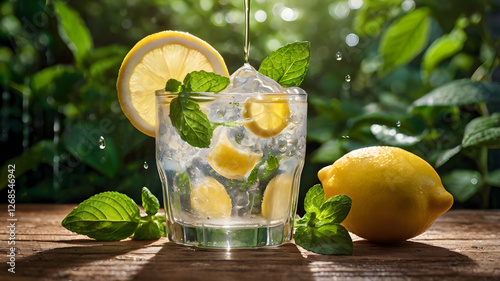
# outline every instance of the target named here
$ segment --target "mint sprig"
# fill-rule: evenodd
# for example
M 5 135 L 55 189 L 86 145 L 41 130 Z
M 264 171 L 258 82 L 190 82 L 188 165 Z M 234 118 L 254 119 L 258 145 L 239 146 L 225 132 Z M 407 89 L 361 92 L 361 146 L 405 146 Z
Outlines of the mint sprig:
M 159 200 L 145 187 L 143 187 L 142 194 L 142 203 L 147 215 L 143 217 L 140 216 L 140 211 L 134 200 L 122 193 L 111 191 L 99 193 L 89 198 L 81 203 L 62 220 L 61 225 L 70 231 L 78 233 L 100 241 L 118 241 L 133 236 L 133 240 L 149 240 L 158 239 L 162 236 L 166 236 L 165 217 L 162 215 L 156 215 L 159 208 Z
M 284 87 L 289 87 L 300 86 L 304 79 L 309 66 L 311 51 L 310 42 L 293 42 L 295 43 L 288 44 L 276 50 L 263 60 L 258 71 L 262 74 L 273 79 L 274 80 Z
M 190 99 L 190 93 L 180 93 L 178 97 L 174 98 L 171 102 L 170 107 L 170 114 L 169 114 L 172 124 L 176 128 L 180 138 L 194 147 L 205 148 L 209 148 L 213 134 L 213 128 L 211 123 L 205 113 L 200 110 L 200 106 L 195 102 Z
M 322 185 L 318 184 L 309 189 L 304 200 L 304 206 L 306 213 L 303 217 L 295 221 L 294 227 L 295 229 L 294 238 L 296 244 L 306 249 L 320 254 L 335 255 L 352 255 L 353 245 L 351 238 L 347 230 L 340 224 L 346 217 L 350 210 L 352 203 L 351 199 L 345 195 L 337 195 L 326 200 Z
M 190 98 L 190 92 L 211 92 L 216 93 L 226 88 L 229 84 L 229 78 L 205 71 L 194 71 L 186 75 L 182 83 L 174 79 L 169 79 L 166 84 L 165 91 L 178 92 L 180 95 L 172 100 L 170 106 L 170 117 L 172 124 L 177 130 L 182 140 L 195 147 L 206 148 L 210 146 L 214 128 L 206 115 L 200 108 L 198 104 Z

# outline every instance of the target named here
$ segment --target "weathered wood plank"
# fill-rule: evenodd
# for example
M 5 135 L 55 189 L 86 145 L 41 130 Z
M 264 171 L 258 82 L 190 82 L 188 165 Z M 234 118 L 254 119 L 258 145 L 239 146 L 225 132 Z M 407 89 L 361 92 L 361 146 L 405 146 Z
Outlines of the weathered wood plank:
M 75 205 L 18 205 L 15 239 L 16 255 L 16 274 L 7 272 L 9 247 L 6 242 L 10 236 L 7 227 L 7 211 L 0 212 L 0 241 L 0 280 L 159 280 L 314 280 L 359 280 L 368 279 L 401 280 L 423 279 L 432 280 L 500 280 L 500 211 L 453 210 L 442 216 L 426 233 L 408 241 L 393 245 L 380 245 L 367 242 L 353 235 L 354 243 L 354 256 L 324 256 L 307 251 L 291 243 L 276 247 L 242 250 L 211 250 L 177 245 L 164 238 L 157 241 L 133 241 L 129 239 L 118 242 L 97 242 L 64 229 L 60 224 L 65 215 L 73 209 Z M 0 210 L 7 210 L 6 205 L 0 205 Z

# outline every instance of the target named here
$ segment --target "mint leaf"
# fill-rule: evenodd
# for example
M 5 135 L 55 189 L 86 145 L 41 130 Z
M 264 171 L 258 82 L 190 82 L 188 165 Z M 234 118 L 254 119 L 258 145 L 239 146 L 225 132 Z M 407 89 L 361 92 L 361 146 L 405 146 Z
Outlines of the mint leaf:
M 139 224 L 140 218 L 139 209 L 133 200 L 124 194 L 110 191 L 101 193 L 93 196 L 79 204 L 76 208 L 65 217 L 62 222 L 62 226 L 69 230 L 79 234 L 86 235 L 91 238 L 102 241 L 116 241 L 124 239 L 132 235 L 135 231 Z
M 270 77 L 284 87 L 300 86 L 305 77 L 309 64 L 311 52 L 309 42 L 296 42 L 294 43 L 288 44 L 272 52 L 268 57 L 264 59 L 260 66 L 258 71 L 266 76 Z
M 170 106 L 170 113 L 169 115 L 173 125 L 177 130 L 181 138 L 192 146 L 202 148 L 208 148 L 211 142 L 213 132 L 213 128 L 207 116 L 200 109 L 198 104 L 189 99 L 189 94 L 185 93 L 181 93 L 180 95 L 172 100 Z
M 310 188 L 306 194 L 304 201 L 304 208 L 307 214 L 308 213 L 318 213 L 320 212 L 319 208 L 325 201 L 325 194 L 323 188 L 321 184 L 317 184 Z
M 216 93 L 226 88 L 230 82 L 229 78 L 214 73 L 203 71 L 194 71 L 186 75 L 182 84 L 174 79 L 167 80 L 165 90 L 173 92 L 182 92 L 179 96 L 171 101 L 170 108 L 170 117 L 172 124 L 177 130 L 181 138 L 192 146 L 202 148 L 206 148 L 210 146 L 214 128 L 205 113 L 201 111 L 199 105 L 195 102 L 189 99 L 189 92 L 211 92 Z
M 187 172 L 182 172 L 184 173 L 176 174 L 175 181 L 175 183 L 181 194 L 187 194 L 191 191 L 192 187 L 189 177 Z
M 265 165 L 264 166 L 260 175 L 259 179 L 262 181 L 264 181 L 269 179 L 275 175 L 277 171 L 279 166 L 279 162 L 277 158 L 275 156 L 271 155 L 269 155 Z
M 246 182 L 244 183 L 240 183 L 240 187 L 248 187 L 254 184 L 259 180 L 261 182 L 266 181 L 273 177 L 276 173 L 278 169 L 279 165 L 279 161 L 274 155 L 269 155 L 267 160 L 262 160 L 257 164 L 255 166 L 250 173 Z M 262 166 L 262 170 L 259 172 Z
M 320 254 L 333 255 L 352 255 L 353 248 L 353 244 L 348 232 L 341 224 L 328 224 L 317 228 L 317 227 L 300 226 L 296 228 L 294 236 L 295 243 L 306 249 Z
M 295 221 L 294 226 L 295 230 L 294 237 L 296 244 L 306 249 L 320 254 L 337 255 L 351 255 L 354 247 L 350 236 L 347 230 L 340 224 L 345 218 L 350 210 L 352 203 L 351 199 L 345 195 L 337 195 L 326 200 L 322 185 L 318 184 L 309 189 L 304 200 L 304 206 L 306 213 L 303 217 Z
M 352 199 L 346 195 L 338 195 L 333 197 L 332 197 L 327 200 L 321 205 L 320 210 L 320 214 L 318 215 L 318 219 L 325 223 L 325 222 L 340 223 L 346 218 L 349 212 L 352 205 Z
M 156 196 L 155 196 L 150 192 L 148 188 L 144 187 L 143 186 L 141 195 L 142 201 L 142 205 L 144 209 L 145 212 L 149 215 L 155 215 L 158 211 L 160 206 L 159 201 Z
M 133 239 L 134 240 L 155 240 L 161 238 L 162 236 L 166 236 L 166 226 L 160 220 L 156 219 L 158 216 L 154 217 L 147 217 L 151 220 L 148 220 L 140 225 L 135 232 Z
M 194 71 L 186 75 L 184 79 L 182 88 L 182 92 L 212 92 L 217 93 L 223 90 L 228 86 L 230 82 L 229 78 L 216 74 L 212 72 L 208 72 L 201 70 L 203 71 Z
M 181 92 L 181 90 L 182 82 L 181 82 L 177 80 L 172 78 L 168 80 L 165 87 L 165 91 L 177 93 L 177 92 Z

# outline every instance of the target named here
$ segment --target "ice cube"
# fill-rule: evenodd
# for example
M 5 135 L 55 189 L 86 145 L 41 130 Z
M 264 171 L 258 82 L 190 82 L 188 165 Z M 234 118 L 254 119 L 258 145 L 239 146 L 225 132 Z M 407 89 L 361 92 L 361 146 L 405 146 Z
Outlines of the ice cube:
M 270 78 L 260 73 L 254 68 L 250 64 L 246 63 L 246 64 L 233 73 L 230 78 L 230 83 L 228 87 L 220 93 L 278 93 L 285 92 L 281 86 L 277 82 Z

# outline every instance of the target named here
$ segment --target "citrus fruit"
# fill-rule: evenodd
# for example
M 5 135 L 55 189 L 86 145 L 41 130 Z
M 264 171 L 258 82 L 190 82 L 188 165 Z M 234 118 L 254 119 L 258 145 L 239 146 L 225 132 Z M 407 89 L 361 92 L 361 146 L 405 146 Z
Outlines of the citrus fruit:
M 225 76 L 229 76 L 224 60 L 214 48 L 204 41 L 188 33 L 176 31 L 164 31 L 147 36 L 139 41 L 129 52 L 124 59 L 120 68 L 117 83 L 118 96 L 122 110 L 133 125 L 142 132 L 150 136 L 155 136 L 155 91 L 165 88 L 166 83 L 171 77 L 182 82 L 185 76 L 190 72 L 203 70 Z
M 215 171 L 226 178 L 231 179 L 241 179 L 252 170 L 255 165 L 262 157 L 262 155 L 251 151 L 250 149 L 245 150 L 243 147 L 239 148 L 229 141 L 226 134 L 223 134 L 217 144 L 207 157 L 208 162 Z
M 250 98 L 245 102 L 242 116 L 250 121 L 245 124 L 246 128 L 256 135 L 262 138 L 270 138 L 279 134 L 288 124 L 288 119 L 290 116 L 290 109 L 287 100 L 275 95 L 266 94 L 258 98 Z
M 369 147 L 352 151 L 339 159 L 332 164 L 320 170 L 318 176 L 323 186 L 326 198 L 341 194 L 348 195 L 352 200 L 352 207 L 348 215 L 342 224 L 351 232 L 361 237 L 374 242 L 389 243 L 405 240 L 416 236 L 428 229 L 439 216 L 451 208 L 453 201 L 452 195 L 445 190 L 438 174 L 425 160 L 411 153 L 397 147 Z
M 191 193 L 191 207 L 197 214 L 206 218 L 220 219 L 229 218 L 231 214 L 232 206 L 231 200 L 224 186 L 212 177 L 206 177 L 197 185 L 193 189 Z
M 292 193 L 293 177 L 291 174 L 286 173 L 284 174 L 280 174 L 273 178 L 268 184 L 264 192 L 262 203 L 262 215 L 266 218 L 270 220 L 281 220 L 285 219 L 289 211 L 290 203 L 291 202 L 290 197 Z

